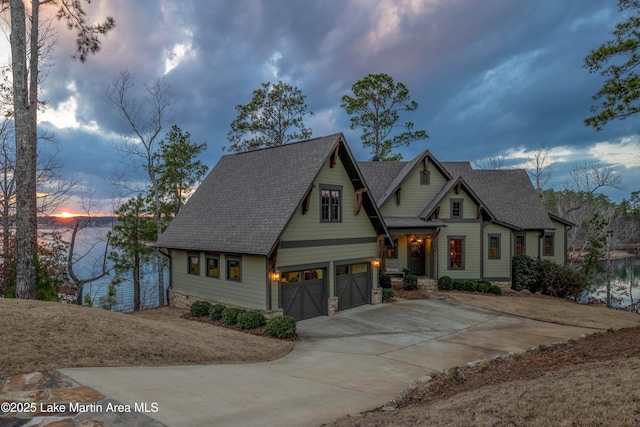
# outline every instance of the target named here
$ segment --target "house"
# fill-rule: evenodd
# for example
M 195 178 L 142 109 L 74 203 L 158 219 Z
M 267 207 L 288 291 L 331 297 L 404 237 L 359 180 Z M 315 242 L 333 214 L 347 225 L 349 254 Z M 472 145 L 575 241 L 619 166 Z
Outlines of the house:
M 493 281 L 511 281 L 511 259 L 514 255 L 526 254 L 539 259 L 546 259 L 566 265 L 566 242 L 571 223 L 546 212 L 525 170 L 473 170 L 469 162 L 440 162 L 427 150 L 408 162 L 360 162 L 359 166 L 387 226 L 394 244 L 388 246 L 383 255 L 383 263 L 387 274 L 401 274 L 405 268 L 418 275 L 436 279 L 445 275 L 457 279 L 481 279 Z
M 170 300 L 173 305 L 188 306 L 193 299 L 204 299 L 261 311 L 268 315 L 287 314 L 299 320 L 381 301 L 376 262 L 388 233 L 377 206 L 341 133 L 261 150 L 223 156 L 157 241 L 170 258 Z

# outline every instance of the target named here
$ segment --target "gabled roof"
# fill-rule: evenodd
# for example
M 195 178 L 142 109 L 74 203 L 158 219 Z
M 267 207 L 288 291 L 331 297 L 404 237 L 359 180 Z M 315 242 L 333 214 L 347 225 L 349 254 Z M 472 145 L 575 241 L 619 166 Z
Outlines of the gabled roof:
M 470 170 L 462 173 L 463 178 L 470 185 L 486 207 L 495 217 L 495 221 L 511 228 L 522 230 L 533 229 L 552 229 L 553 225 L 535 189 L 532 184 L 526 171 L 522 169 L 514 169 L 512 170 Z
M 538 196 L 525 170 L 474 170 L 469 162 L 438 162 L 432 154 L 427 150 L 408 162 L 365 162 L 359 164 L 367 182 L 371 183 L 376 202 L 380 207 L 400 187 L 405 179 L 426 156 L 447 180 L 446 184 L 425 208 L 419 217 L 428 219 L 442 199 L 458 182 L 458 177 L 462 177 L 465 189 L 494 221 L 516 230 L 537 229 L 552 229 L 553 225 Z
M 177 249 L 269 255 L 277 244 L 288 223 L 303 199 L 311 188 L 323 165 L 335 152 L 339 143 L 338 154 L 355 188 L 367 188 L 342 133 L 332 135 L 270 148 L 223 156 L 157 241 L 157 246 Z M 372 197 L 365 191 L 363 199 L 364 212 L 368 215 L 378 234 L 388 234 Z
M 485 205 L 482 200 L 461 176 L 454 179 L 449 180 L 433 198 L 418 217 L 425 219 L 425 220 L 430 217 L 441 203 L 445 196 L 459 184 L 464 188 L 464 190 L 478 206 L 481 206 L 490 219 L 495 219 L 494 215 L 491 212 Z
M 375 200 L 379 207 L 383 205 L 388 198 L 392 196 L 405 179 L 413 170 L 418 165 L 427 157 L 445 178 L 449 179 L 453 178 L 450 174 L 431 154 L 428 149 L 420 154 L 410 161 L 406 162 L 388 162 L 382 161 L 360 162 L 359 165 L 367 183 L 373 182 Z

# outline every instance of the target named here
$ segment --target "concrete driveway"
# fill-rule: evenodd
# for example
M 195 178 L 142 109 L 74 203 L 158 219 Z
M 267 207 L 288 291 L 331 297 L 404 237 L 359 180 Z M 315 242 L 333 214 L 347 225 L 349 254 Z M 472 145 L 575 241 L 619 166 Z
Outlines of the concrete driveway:
M 430 373 L 483 358 L 525 350 L 533 346 L 567 340 L 595 330 L 562 326 L 502 314 L 449 301 L 418 300 L 362 307 L 342 312 L 333 317 L 321 317 L 299 322 L 298 331 L 302 338 L 291 353 L 282 359 L 261 364 L 157 367 L 105 368 L 72 368 L 59 371 L 123 404 L 157 403 L 158 412 L 146 414 L 169 426 L 218 425 L 259 426 L 293 426 L 318 425 L 349 413 L 357 413 L 383 405 L 416 380 L 424 377 Z

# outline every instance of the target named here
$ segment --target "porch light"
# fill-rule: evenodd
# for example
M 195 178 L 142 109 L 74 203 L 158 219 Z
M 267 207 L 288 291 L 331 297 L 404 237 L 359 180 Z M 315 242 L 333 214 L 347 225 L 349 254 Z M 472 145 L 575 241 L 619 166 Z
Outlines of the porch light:
M 279 270 L 275 269 L 271 274 L 271 280 L 274 281 L 280 281 L 281 277 L 281 273 Z
M 372 267 L 377 268 L 381 267 L 380 266 L 380 262 L 379 258 L 373 258 L 371 262 Z

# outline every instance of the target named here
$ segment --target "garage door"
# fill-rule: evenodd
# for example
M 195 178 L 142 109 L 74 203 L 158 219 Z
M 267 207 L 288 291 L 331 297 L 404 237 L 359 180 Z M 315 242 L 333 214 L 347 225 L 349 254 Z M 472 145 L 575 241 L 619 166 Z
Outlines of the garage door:
M 371 284 L 369 270 L 369 263 L 359 263 L 355 264 L 336 266 L 336 295 L 338 298 L 338 309 L 342 310 L 370 303 L 371 289 Z
M 325 280 L 325 269 L 312 269 L 300 271 L 285 272 L 281 274 L 280 307 L 284 309 L 284 314 L 292 316 L 295 320 L 301 320 L 327 314 L 327 288 Z

